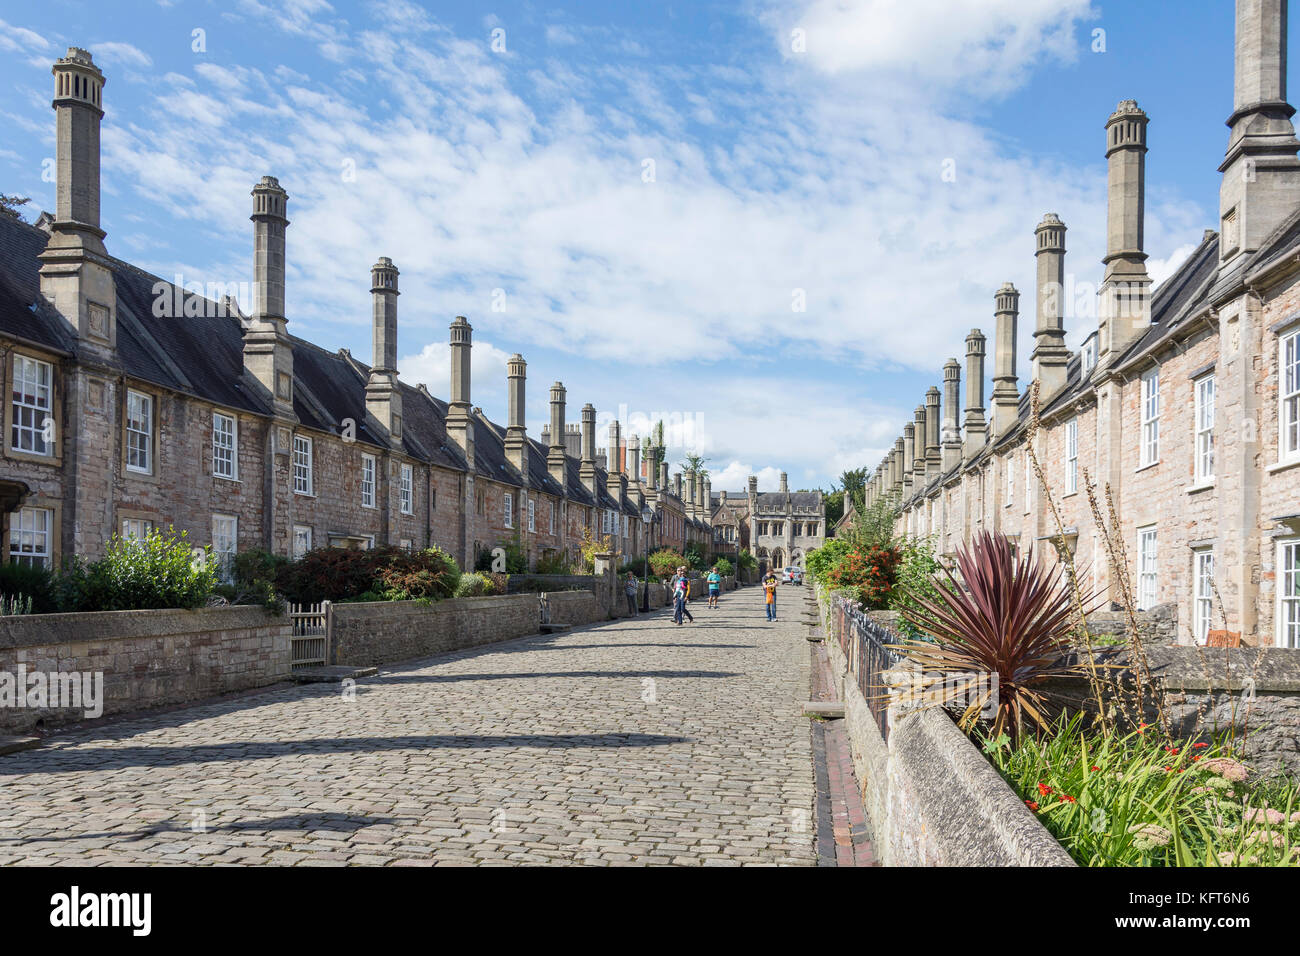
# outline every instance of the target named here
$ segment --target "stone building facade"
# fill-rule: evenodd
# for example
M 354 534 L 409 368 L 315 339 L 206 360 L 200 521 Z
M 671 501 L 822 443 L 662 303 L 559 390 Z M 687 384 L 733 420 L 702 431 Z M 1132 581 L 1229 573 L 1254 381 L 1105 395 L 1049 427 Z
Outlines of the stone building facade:
M 742 548 L 749 549 L 761 568 L 803 567 L 806 553 L 824 544 L 826 535 L 824 502 L 821 491 L 789 491 L 787 473 L 781 472 L 779 491 L 759 493 L 756 476 L 749 476 L 746 493 L 724 492 L 711 500 L 714 511 L 714 529 L 722 533 L 714 538 L 719 551 L 738 551 Z
M 1220 222 L 1173 274 L 1152 291 L 1142 242 L 1148 117 L 1133 100 L 1121 102 L 1104 126 L 1108 169 L 1108 237 L 1099 292 L 1097 325 L 1075 353 L 1064 347 L 1066 225 L 1049 212 L 1036 227 L 1035 343 L 1027 379 L 1038 384 L 1041 427 L 1031 436 L 1029 387 L 1022 387 L 1015 353 L 1021 294 L 1008 283 L 995 293 L 992 391 L 987 406 L 984 397 L 986 337 L 976 328 L 965 338 L 965 395 L 961 389 L 962 365 L 954 356 L 942 368 L 943 389 L 931 387 L 867 486 L 869 501 L 892 495 L 901 504 L 900 529 L 933 538 L 946 555 L 981 529 L 1008 535 L 1022 549 L 1065 543 L 1087 584 L 1117 600 L 1120 584 L 1093 516 L 1086 484 L 1093 482 L 1105 514 L 1105 487 L 1113 493 L 1126 572 L 1140 608 L 1171 603 L 1178 609 L 1180 642 L 1205 642 L 1208 630 L 1227 627 L 1249 644 L 1300 647 L 1300 158 L 1285 92 L 1286 10 L 1285 0 L 1237 0 L 1236 11 L 1234 105 L 1226 154 L 1221 164 Z M 1027 453 L 1029 440 L 1059 512 L 1059 527 Z
M 472 403 L 470 365 L 473 329 L 463 316 L 450 323 L 451 374 L 447 401 L 401 380 L 397 367 L 399 269 L 390 258 L 380 257 L 370 271 L 374 355 L 369 367 L 345 350 L 330 352 L 292 335 L 285 307 L 288 195 L 274 177 L 263 177 L 252 189 L 254 283 L 247 313 L 236 300 L 176 286 L 109 254 L 99 215 L 103 75 L 86 51 L 74 48 L 54 64 L 58 204 L 34 225 L 0 215 L 0 341 L 5 389 L 0 474 L 5 560 L 56 567 L 66 555 L 100 556 L 110 539 L 173 526 L 224 559 L 252 547 L 294 557 L 316 547 L 441 546 L 469 567 L 481 552 L 517 537 L 533 565 L 545 554 L 576 557 L 586 535 L 609 538 L 624 555 L 639 555 L 647 543 L 645 517 L 685 539 L 708 531 L 685 524 L 696 512 L 656 463 L 645 481 L 636 452 L 597 460 L 594 406 L 584 405 L 577 425 L 567 424 L 567 390 L 557 381 L 549 390 L 550 424 L 539 442 L 524 429 L 527 364 L 518 354 L 507 363 L 508 421 L 503 428 Z M 614 422 L 608 447 L 624 448 Z

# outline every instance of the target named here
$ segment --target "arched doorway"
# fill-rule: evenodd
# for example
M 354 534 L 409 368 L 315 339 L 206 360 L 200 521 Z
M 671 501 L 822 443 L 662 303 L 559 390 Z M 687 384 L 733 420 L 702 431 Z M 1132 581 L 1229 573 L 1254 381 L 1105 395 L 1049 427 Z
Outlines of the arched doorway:
M 772 567 L 775 571 L 785 567 L 784 552 L 780 549 L 775 549 L 772 554 Z

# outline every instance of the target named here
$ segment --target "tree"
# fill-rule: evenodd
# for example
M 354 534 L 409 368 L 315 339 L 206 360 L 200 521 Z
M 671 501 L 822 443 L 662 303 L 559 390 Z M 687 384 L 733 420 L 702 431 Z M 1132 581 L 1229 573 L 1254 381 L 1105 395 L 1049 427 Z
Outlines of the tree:
M 30 201 L 30 197 L 22 197 L 0 193 L 0 214 L 12 219 L 21 221 L 25 221 L 19 209 Z
M 684 457 L 683 461 L 679 463 L 684 471 L 694 471 L 698 476 L 703 477 L 709 474 L 704 465 L 709 459 L 697 453 L 687 453 Z

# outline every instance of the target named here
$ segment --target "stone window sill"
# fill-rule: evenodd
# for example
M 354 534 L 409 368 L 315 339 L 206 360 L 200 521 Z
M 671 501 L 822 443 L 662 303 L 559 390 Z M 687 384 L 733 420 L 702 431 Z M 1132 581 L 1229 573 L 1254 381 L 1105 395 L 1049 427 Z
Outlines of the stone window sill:
M 1265 469 L 1266 473 L 1271 474 L 1276 473 L 1300 466 L 1300 458 L 1296 458 L 1288 460 L 1281 461 L 1269 466 Z
M 1185 488 L 1185 493 L 1188 495 L 1215 488 L 1215 480 L 1211 480 L 1191 485 Z
M 1135 469 L 1135 473 L 1139 473 L 1146 470 L 1157 467 L 1161 462 L 1157 460 L 1147 464 L 1142 465 Z

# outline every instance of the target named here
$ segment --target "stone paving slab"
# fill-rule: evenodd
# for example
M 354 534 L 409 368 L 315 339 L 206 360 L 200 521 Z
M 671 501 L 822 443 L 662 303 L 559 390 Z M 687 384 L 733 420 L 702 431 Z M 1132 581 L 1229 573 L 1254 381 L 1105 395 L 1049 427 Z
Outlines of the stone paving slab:
M 695 625 L 673 626 L 668 611 L 435 657 L 345 685 L 301 685 L 126 719 L 49 738 L 43 748 L 0 756 L 0 864 L 411 865 L 544 864 L 815 865 L 811 744 L 807 719 L 799 714 L 810 684 L 803 624 L 766 621 L 760 588 L 727 593 L 716 611 L 694 601 Z

